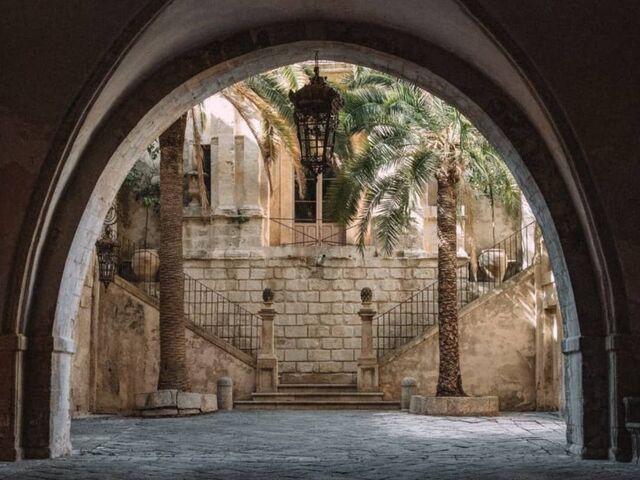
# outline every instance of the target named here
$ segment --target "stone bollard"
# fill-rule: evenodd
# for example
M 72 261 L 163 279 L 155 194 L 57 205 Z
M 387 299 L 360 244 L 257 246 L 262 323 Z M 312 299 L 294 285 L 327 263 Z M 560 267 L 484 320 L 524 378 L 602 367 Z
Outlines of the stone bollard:
M 423 396 L 417 395 L 413 395 L 410 399 L 409 413 L 414 414 L 423 414 L 423 406 L 425 397 Z
M 218 408 L 221 410 L 233 410 L 233 380 L 229 377 L 220 377 L 217 382 L 217 394 Z
M 401 382 L 401 410 L 409 410 L 410 406 L 411 398 L 416 392 L 416 387 L 417 383 L 414 377 L 404 377 Z

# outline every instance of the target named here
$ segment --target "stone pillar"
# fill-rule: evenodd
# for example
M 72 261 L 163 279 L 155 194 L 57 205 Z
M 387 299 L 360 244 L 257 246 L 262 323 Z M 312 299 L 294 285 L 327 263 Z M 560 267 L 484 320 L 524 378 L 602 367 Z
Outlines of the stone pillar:
M 272 307 L 273 299 L 273 292 L 267 287 L 263 292 L 264 307 L 258 313 L 262 320 L 260 347 L 257 360 L 256 377 L 256 391 L 259 393 L 270 393 L 277 392 L 278 384 L 278 361 L 274 347 L 274 325 L 275 311 Z
M 67 455 L 71 454 L 70 425 L 70 410 L 69 387 L 71 380 L 71 368 L 74 345 L 73 339 L 49 334 L 29 336 L 25 356 L 23 406 L 22 445 L 24 458 L 47 458 Z
M 214 215 L 237 215 L 237 208 L 235 195 L 236 183 L 236 142 L 234 132 L 234 121 L 235 117 L 233 108 L 230 103 L 221 101 L 216 103 L 216 114 L 214 122 L 214 131 L 218 134 L 211 139 L 212 185 L 212 194 L 211 205 Z
M 251 139 L 245 135 L 236 136 L 236 145 L 238 160 L 238 173 L 241 180 L 242 194 L 239 207 L 240 213 L 246 216 L 262 216 L 262 210 L 260 196 L 261 191 L 260 158 L 258 145 Z
M 425 206 L 424 235 L 424 241 L 426 254 L 430 257 L 437 257 L 438 248 L 437 229 L 437 207 L 432 205 Z
M 605 338 L 601 336 L 576 335 L 564 338 L 562 342 L 562 349 L 565 359 L 566 412 L 565 416 L 567 423 L 567 440 L 570 452 L 586 459 L 607 459 L 609 452 L 609 401 L 603 382 L 609 377 L 605 344 Z
M 640 379 L 637 373 L 637 366 L 640 361 L 638 349 L 640 338 L 630 332 L 621 333 L 609 334 L 605 341 L 608 358 L 609 382 L 609 411 L 610 433 L 609 459 L 620 461 L 637 461 L 640 450 L 640 444 L 633 445 L 632 430 L 636 433 L 635 441 L 640 442 L 639 414 L 640 410 L 636 410 L 637 405 L 631 397 L 640 393 Z M 627 411 L 633 403 L 633 407 L 635 418 L 625 418 L 625 408 L 624 401 L 627 397 Z M 636 426 L 635 430 L 628 427 L 627 422 L 633 422 Z
M 27 345 L 26 337 L 17 334 L 0 335 L 0 376 L 3 380 L 3 385 L 0 391 L 0 461 L 13 461 L 22 459 L 21 439 L 22 373 L 24 354 Z
M 361 295 L 362 306 L 358 313 L 362 323 L 361 332 L 361 353 L 358 361 L 357 378 L 357 385 L 358 391 L 377 391 L 379 387 L 379 379 L 377 359 L 373 347 L 373 328 L 372 324 L 376 311 L 371 308 L 372 292 L 370 288 L 362 288 Z

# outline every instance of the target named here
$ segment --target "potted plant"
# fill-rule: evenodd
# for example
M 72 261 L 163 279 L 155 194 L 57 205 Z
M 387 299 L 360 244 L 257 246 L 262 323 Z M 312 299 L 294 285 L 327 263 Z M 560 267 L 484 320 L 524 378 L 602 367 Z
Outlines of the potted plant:
M 141 203 L 145 209 L 145 216 L 144 237 L 141 248 L 134 249 L 131 259 L 131 265 L 133 272 L 141 282 L 151 282 L 155 281 L 159 266 L 159 258 L 157 249 L 148 247 L 148 230 L 150 213 L 158 214 L 160 205 L 159 162 L 159 145 L 156 141 L 147 148 L 147 158 L 136 163 L 125 179 L 125 184 L 133 194 L 135 199 Z

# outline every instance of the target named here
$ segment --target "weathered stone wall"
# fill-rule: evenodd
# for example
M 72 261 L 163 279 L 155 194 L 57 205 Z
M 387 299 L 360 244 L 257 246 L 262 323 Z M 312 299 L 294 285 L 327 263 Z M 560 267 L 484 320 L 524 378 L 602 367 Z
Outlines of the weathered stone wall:
M 133 410 L 136 394 L 155 390 L 157 381 L 159 364 L 159 345 L 158 312 L 150 301 L 145 301 L 143 295 L 135 295 L 134 287 L 126 288 L 126 282 L 113 283 L 107 290 L 101 289 L 101 299 L 95 339 L 96 372 L 95 381 L 95 413 L 113 413 Z
M 536 321 L 534 278 L 533 271 L 529 270 L 509 280 L 496 290 L 461 310 L 460 315 L 460 343 L 463 386 L 468 395 L 497 395 L 500 399 L 500 409 L 507 411 L 536 409 L 536 373 L 535 369 L 536 343 L 535 333 Z M 400 349 L 391 357 L 387 357 L 380 367 L 380 383 L 387 399 L 400 399 L 400 380 L 407 375 L 417 379 L 419 395 L 435 395 L 438 373 L 438 329 L 434 327 L 413 342 Z
M 374 292 L 374 306 L 380 313 L 402 301 L 412 292 L 435 281 L 435 260 L 431 258 L 404 258 L 375 256 L 369 250 L 363 258 L 351 247 L 334 247 L 322 249 L 285 247 L 270 247 L 250 252 L 237 250 L 209 252 L 208 258 L 189 258 L 185 260 L 185 272 L 252 312 L 256 312 L 262 307 L 261 298 L 263 289 L 269 286 L 275 293 L 274 307 L 278 313 L 275 320 L 275 339 L 281 377 L 283 382 L 355 382 L 356 363 L 360 349 L 360 320 L 356 312 L 360 307 L 360 289 L 370 287 Z
M 92 302 L 91 288 L 86 288 L 78 318 L 76 346 L 73 363 L 72 392 L 72 414 L 79 415 L 90 413 L 125 413 L 134 410 L 136 394 L 155 390 L 157 382 L 159 361 L 159 317 L 156 301 L 119 277 L 106 290 L 100 286 L 99 310 Z M 192 391 L 207 393 L 215 392 L 217 379 L 222 376 L 230 376 L 234 382 L 234 398 L 246 400 L 254 390 L 255 376 L 253 367 L 195 333 L 187 328 L 187 362 Z
M 217 379 L 224 376 L 229 377 L 233 380 L 233 400 L 249 399 L 255 390 L 255 368 L 224 350 L 217 347 L 199 335 L 187 328 L 186 341 L 186 356 L 190 383 L 192 391 L 209 393 L 217 391 Z

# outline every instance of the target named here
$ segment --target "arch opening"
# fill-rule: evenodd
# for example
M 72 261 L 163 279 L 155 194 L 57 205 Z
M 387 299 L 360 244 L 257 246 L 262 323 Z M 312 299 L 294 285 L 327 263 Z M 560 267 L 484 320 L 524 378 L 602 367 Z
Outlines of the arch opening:
M 359 64 L 389 73 L 409 81 L 442 98 L 462 111 L 496 147 L 516 177 L 540 224 L 546 241 L 558 286 L 566 337 L 579 338 L 585 335 L 584 325 L 589 325 L 593 332 L 601 332 L 603 326 L 596 323 L 602 319 L 584 309 L 594 301 L 583 301 L 594 292 L 579 281 L 577 290 L 575 280 L 580 278 L 580 272 L 570 276 L 584 251 L 571 252 L 575 257 L 569 266 L 563 248 L 576 226 L 563 223 L 572 213 L 558 206 L 558 198 L 570 203 L 571 199 L 565 190 L 555 192 L 553 212 L 547 201 L 552 189 L 561 182 L 559 177 L 553 180 L 554 185 L 540 189 L 544 165 L 554 166 L 553 157 L 530 124 L 509 98 L 488 82 L 489 89 L 478 92 L 476 99 L 458 86 L 464 87 L 464 81 L 454 82 L 434 72 L 438 70 L 368 46 L 343 41 L 305 40 L 267 47 L 253 45 L 253 50 L 205 69 L 183 81 L 175 81 L 180 85 L 163 85 L 168 92 L 158 102 L 152 95 L 146 96 L 144 87 L 139 89 L 140 95 L 132 95 L 129 104 L 100 129 L 96 139 L 78 138 L 80 143 L 88 142 L 76 151 L 80 161 L 68 175 L 67 189 L 79 188 L 80 205 L 66 212 L 62 212 L 69 190 L 61 194 L 61 200 L 55 215 L 56 224 L 72 238 L 56 294 L 48 295 L 56 308 L 52 327 L 53 337 L 64 346 L 55 351 L 52 388 L 60 394 L 51 405 L 52 429 L 57 431 L 53 442 L 62 454 L 68 450 L 68 404 L 70 340 L 73 336 L 73 319 L 77 310 L 82 284 L 88 270 L 91 251 L 108 208 L 137 155 L 174 120 L 177 114 L 241 79 L 279 66 L 309 59 L 309 52 L 320 49 L 325 59 Z M 584 433 L 581 418 L 583 411 L 569 411 L 570 442 L 584 449 Z M 579 365 L 575 364 L 567 384 L 570 396 L 582 397 L 583 393 Z M 91 181 L 81 179 L 78 170 L 89 166 Z M 24 331 L 42 332 L 39 325 L 24 325 Z M 43 250 L 60 248 L 46 244 Z M 98 146 L 99 138 L 109 140 Z M 537 178 L 532 173 L 529 166 L 534 167 Z M 571 431 L 571 422 L 575 422 L 575 431 Z M 584 321 L 583 313 L 589 317 Z

